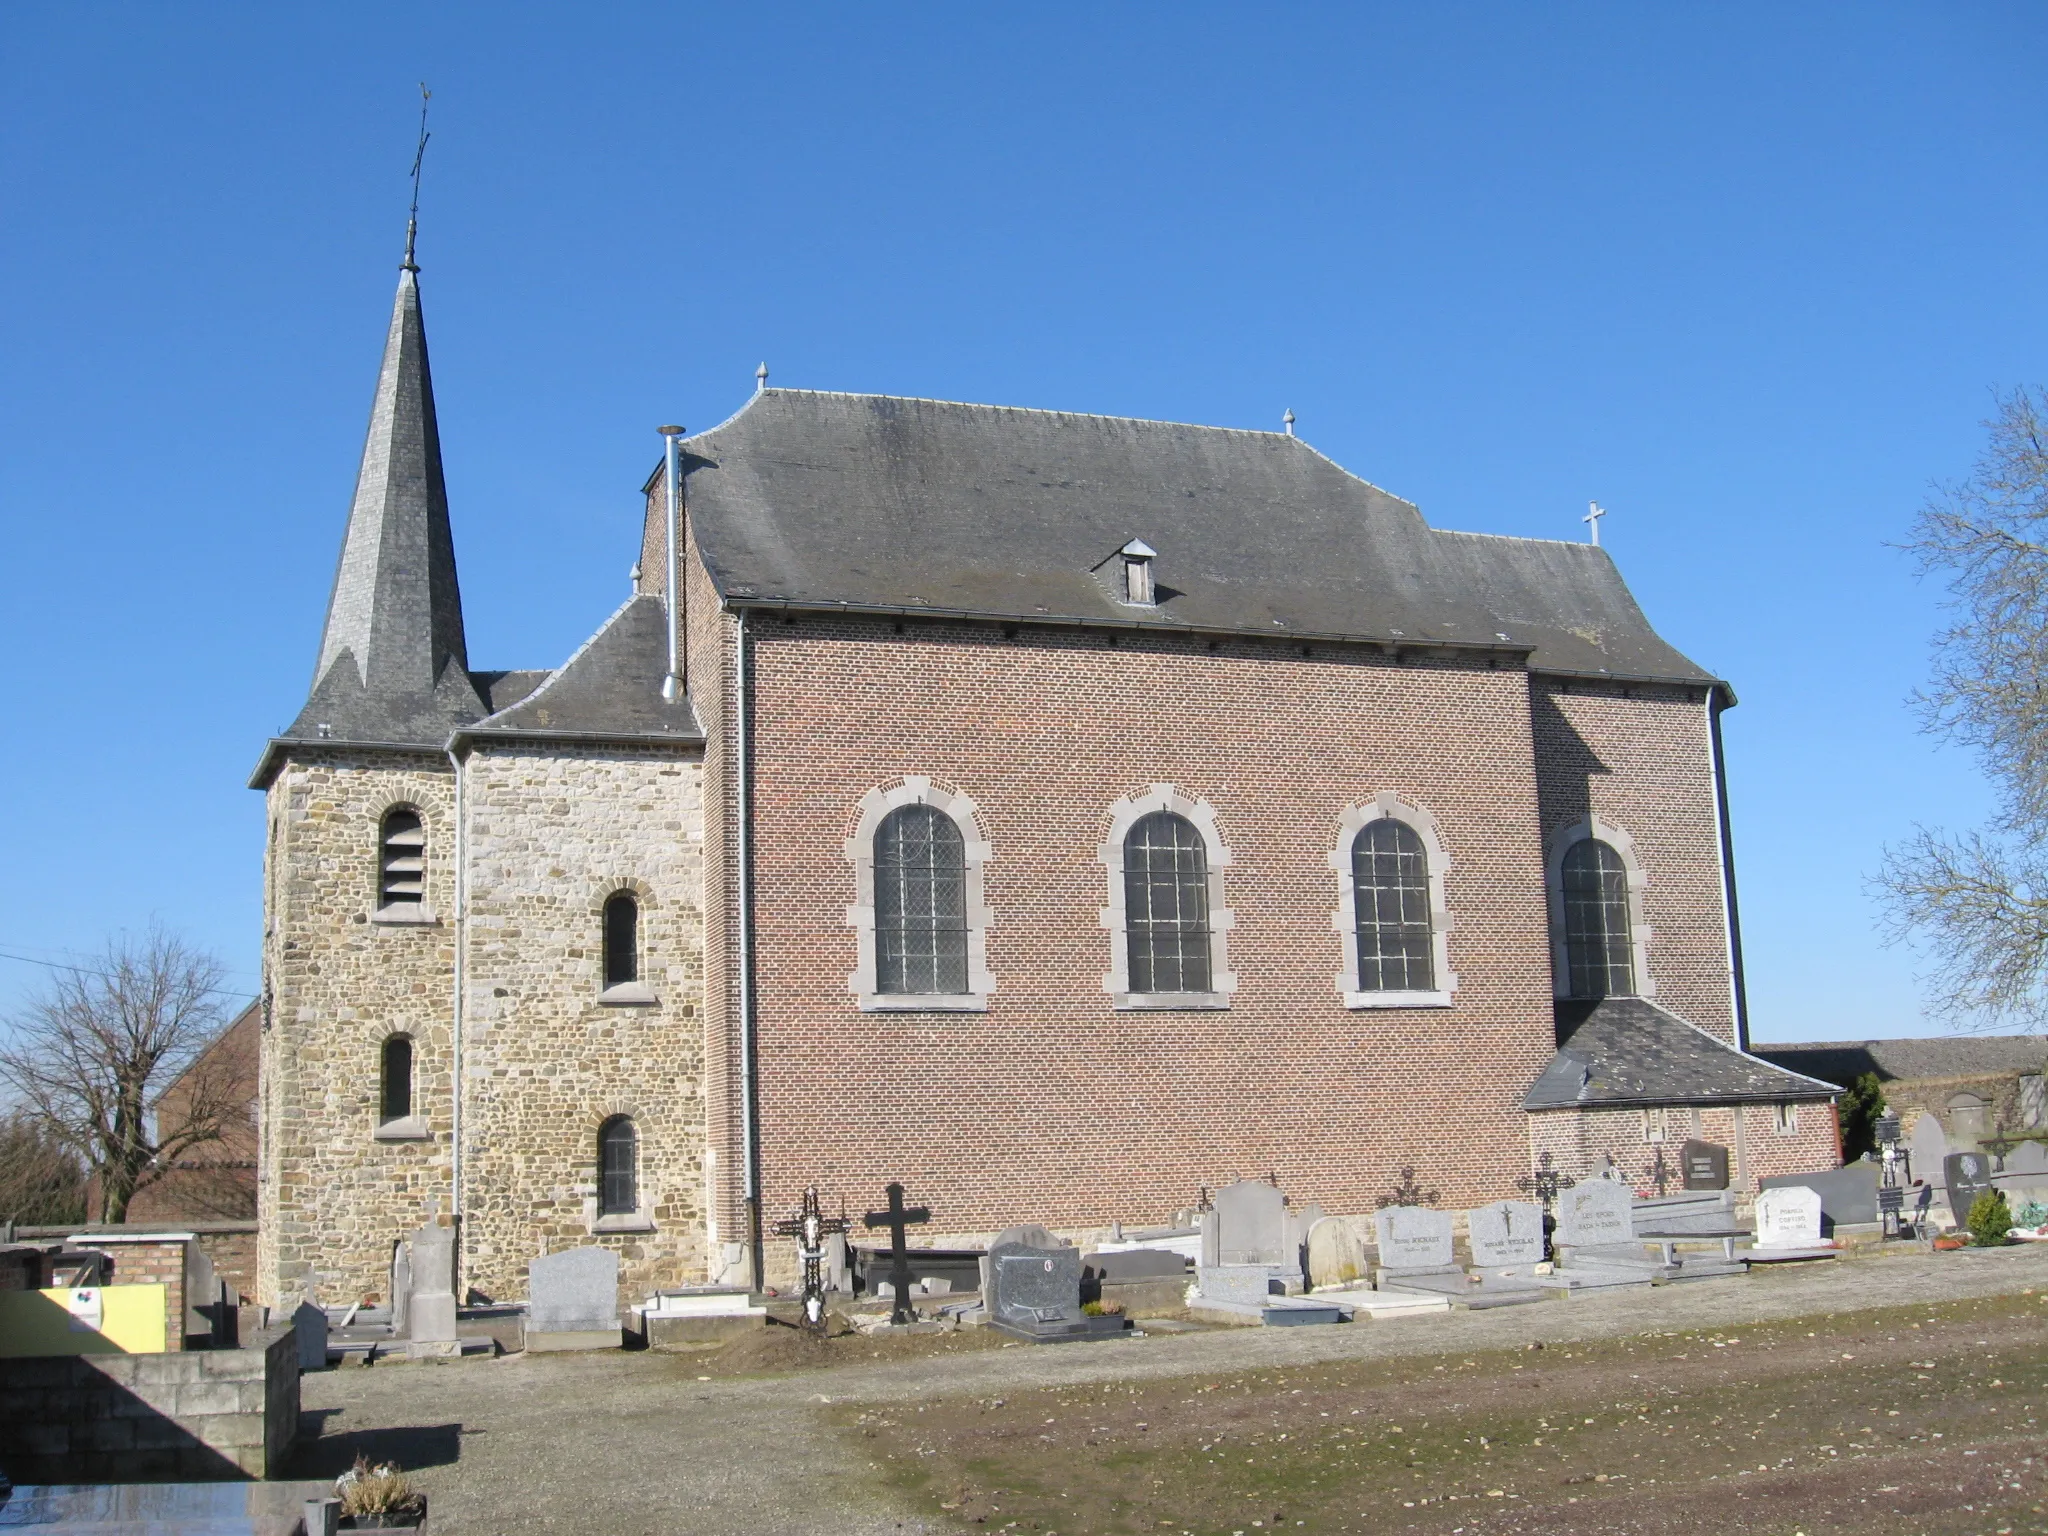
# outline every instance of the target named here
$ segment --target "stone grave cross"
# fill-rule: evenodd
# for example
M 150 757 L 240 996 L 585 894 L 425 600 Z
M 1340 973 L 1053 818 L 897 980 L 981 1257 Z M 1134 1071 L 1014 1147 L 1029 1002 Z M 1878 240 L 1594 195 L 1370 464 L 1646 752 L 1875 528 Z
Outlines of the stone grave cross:
M 807 1188 L 798 1216 L 777 1223 L 774 1230 L 777 1235 L 795 1237 L 798 1242 L 798 1256 L 802 1265 L 803 1327 L 822 1336 L 825 1330 L 825 1292 L 822 1269 L 826 1235 L 844 1233 L 849 1224 L 845 1216 L 831 1218 L 823 1217 L 816 1185 Z M 893 1206 L 900 1211 L 900 1189 Z
M 887 1228 L 891 1234 L 892 1281 L 894 1290 L 892 1325 L 908 1325 L 916 1320 L 909 1299 L 911 1280 L 905 1230 L 909 1225 L 927 1223 L 931 1213 L 927 1207 L 905 1207 L 901 1182 L 892 1182 L 885 1187 L 889 1204 L 887 1212 L 869 1212 L 863 1220 L 869 1229 Z

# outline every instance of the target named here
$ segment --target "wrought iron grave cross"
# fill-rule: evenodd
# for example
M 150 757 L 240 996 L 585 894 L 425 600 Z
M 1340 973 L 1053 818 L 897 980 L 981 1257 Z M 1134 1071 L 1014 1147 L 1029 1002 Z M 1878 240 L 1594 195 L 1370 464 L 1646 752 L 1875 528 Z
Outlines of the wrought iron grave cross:
M 774 1230 L 777 1235 L 795 1237 L 798 1241 L 798 1256 L 802 1265 L 802 1287 L 803 1327 L 821 1337 L 825 1331 L 825 1292 L 822 1270 L 825 1236 L 846 1232 L 849 1223 L 845 1217 L 827 1218 L 822 1215 L 817 1187 L 807 1188 L 798 1216 L 777 1223 Z
M 885 1188 L 889 1204 L 887 1212 L 869 1212 L 863 1220 L 869 1229 L 887 1228 L 891 1235 L 891 1278 L 894 1291 L 894 1305 L 891 1318 L 892 1325 L 905 1325 L 915 1321 L 915 1314 L 910 1305 L 909 1296 L 911 1281 L 905 1229 L 910 1225 L 926 1223 L 930 1220 L 930 1210 L 925 1207 L 906 1208 L 903 1202 L 903 1186 L 898 1182 L 892 1182 Z

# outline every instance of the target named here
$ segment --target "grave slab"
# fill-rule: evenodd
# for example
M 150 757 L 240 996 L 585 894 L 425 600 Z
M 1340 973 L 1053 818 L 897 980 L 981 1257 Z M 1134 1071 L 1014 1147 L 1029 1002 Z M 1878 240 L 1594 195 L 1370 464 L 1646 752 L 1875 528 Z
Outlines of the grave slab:
M 992 1326 L 1033 1343 L 1065 1342 L 1118 1335 L 1129 1329 L 1129 1319 L 1121 1316 L 1096 1316 L 1083 1313 L 1080 1300 L 1081 1260 L 1078 1248 L 1044 1245 L 1050 1235 L 1041 1228 L 1012 1238 L 1007 1234 L 989 1247 L 985 1271 L 988 1278 L 983 1300 Z
M 529 1264 L 529 1312 L 524 1345 L 529 1352 L 545 1352 L 619 1348 L 622 1342 L 617 1303 L 619 1259 L 614 1250 L 598 1247 L 583 1247 L 537 1258 Z

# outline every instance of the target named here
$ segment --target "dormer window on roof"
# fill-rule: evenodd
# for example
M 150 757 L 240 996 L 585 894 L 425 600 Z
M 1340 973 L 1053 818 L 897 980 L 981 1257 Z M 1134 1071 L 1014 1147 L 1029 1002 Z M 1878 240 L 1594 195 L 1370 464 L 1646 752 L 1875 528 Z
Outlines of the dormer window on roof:
M 1124 580 L 1122 601 L 1131 605 L 1156 606 L 1156 601 L 1151 562 L 1158 553 L 1141 539 L 1132 539 L 1119 552 L 1122 559 Z

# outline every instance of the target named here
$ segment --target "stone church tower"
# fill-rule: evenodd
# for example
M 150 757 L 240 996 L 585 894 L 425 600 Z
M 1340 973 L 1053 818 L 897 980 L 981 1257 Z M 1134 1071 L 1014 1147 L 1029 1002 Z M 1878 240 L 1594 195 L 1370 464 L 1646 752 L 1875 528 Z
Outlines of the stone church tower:
M 1654 1192 L 1676 1177 L 1682 1142 L 1715 1143 L 1734 1189 L 1835 1159 L 1833 1089 L 1748 1053 L 1719 721 L 1733 690 L 1659 636 L 1600 547 L 1452 532 L 1285 433 L 766 386 L 725 422 L 670 447 L 649 481 L 633 595 L 552 672 L 477 670 L 467 654 L 418 283 L 407 256 L 309 698 L 253 777 L 268 798 L 260 1188 L 261 1298 L 382 1296 L 393 1242 L 428 1219 L 458 1223 L 462 1287 L 517 1300 L 534 1256 L 596 1243 L 621 1253 L 623 1300 L 663 1285 L 786 1275 L 789 1256 L 762 1237 L 812 1187 L 857 1212 L 898 1179 L 935 1214 L 926 1237 L 964 1243 L 1025 1220 L 1075 1233 L 1160 1220 L 1236 1176 L 1273 1174 L 1293 1197 L 1348 1214 L 1417 1184 L 1463 1205 L 1605 1170 Z
M 525 1266 L 537 1254 L 601 1238 L 620 1249 L 632 1287 L 697 1278 L 703 1269 L 702 736 L 688 697 L 662 698 L 667 615 L 660 596 L 635 596 L 558 672 L 478 671 L 469 666 L 416 266 L 408 259 L 401 276 L 311 692 L 296 721 L 268 747 L 252 782 L 267 793 L 259 1266 L 263 1299 L 276 1306 L 310 1285 L 330 1299 L 385 1294 L 392 1240 L 434 1217 L 461 1218 L 464 1285 L 488 1295 L 524 1295 Z M 631 1210 L 604 1211 L 603 1148 L 632 1159 Z

